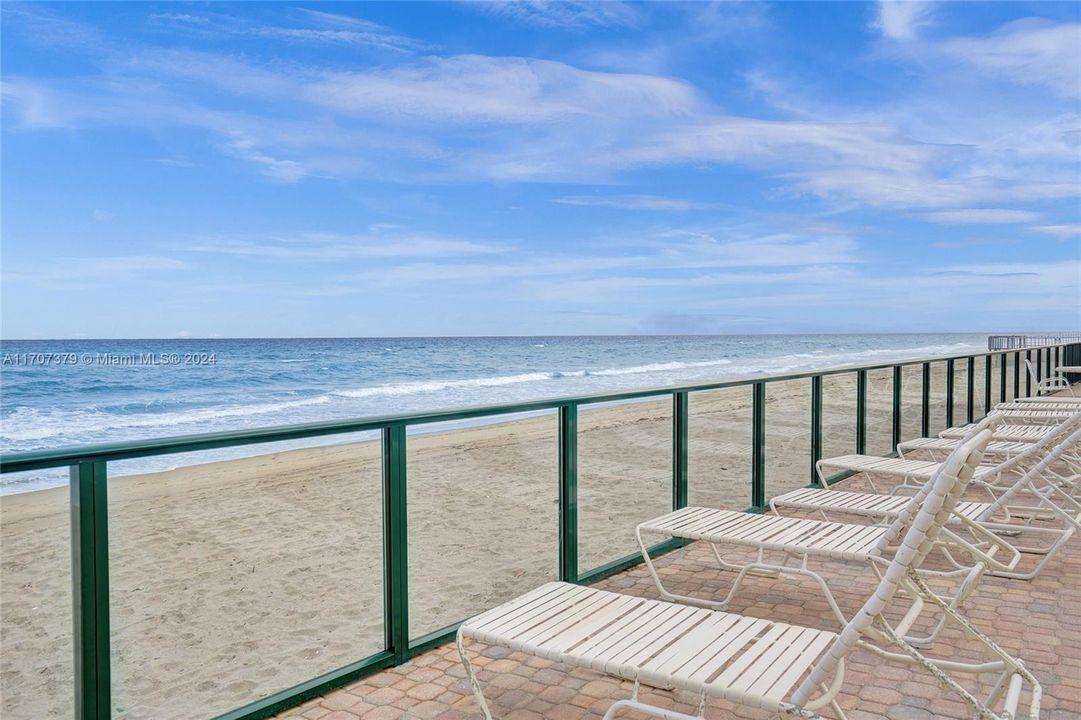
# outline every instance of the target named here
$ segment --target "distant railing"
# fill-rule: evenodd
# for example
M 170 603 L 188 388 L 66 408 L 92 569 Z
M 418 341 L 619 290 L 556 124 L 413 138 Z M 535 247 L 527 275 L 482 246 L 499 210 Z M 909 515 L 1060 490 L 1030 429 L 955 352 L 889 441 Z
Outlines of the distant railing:
M 407 506 L 408 429 L 446 421 L 474 420 L 539 411 L 556 411 L 558 431 L 558 468 L 551 480 L 558 488 L 558 577 L 565 582 L 590 583 L 642 562 L 639 554 L 629 555 L 583 571 L 579 567 L 579 409 L 600 404 L 649 398 L 671 398 L 671 508 L 680 509 L 689 503 L 690 401 L 700 394 L 727 388 L 747 388 L 750 398 L 750 465 L 745 500 L 753 512 L 767 508 L 767 455 L 784 440 L 767 439 L 768 389 L 795 385 L 809 397 L 809 414 L 794 419 L 803 429 L 786 437 L 797 437 L 810 461 L 796 474 L 815 484 L 815 464 L 823 455 L 823 407 L 838 400 L 828 392 L 837 382 L 851 382 L 853 407 L 852 448 L 857 453 L 868 450 L 868 387 L 890 388 L 877 397 L 886 410 L 876 431 L 876 447 L 903 441 L 906 427 L 918 427 L 905 408 L 918 409 L 920 435 L 929 436 L 939 428 L 976 420 L 997 402 L 1032 394 L 1033 379 L 1023 365 L 1026 358 L 1033 363 L 1037 379 L 1050 376 L 1059 365 L 1081 365 L 1081 342 L 1013 351 L 934 358 L 675 387 L 657 388 L 493 406 L 227 432 L 6 455 L 0 458 L 0 470 L 3 474 L 69 466 L 74 619 L 75 720 L 104 720 L 115 717 L 111 695 L 108 464 L 121 460 L 377 430 L 382 442 L 382 542 L 385 643 L 382 651 L 218 716 L 217 720 L 252 720 L 269 716 L 383 668 L 401 664 L 420 653 L 453 638 L 457 624 L 415 638 L 410 632 Z M 655 553 L 679 548 L 683 541 L 669 540 L 652 548 Z M 902 394 L 904 387 L 919 385 L 919 396 Z M 257 648 L 247 660 L 261 657 Z M 500 537 L 487 540 L 498 547 Z
M 1030 335 L 1026 334 L 1010 335 L 991 335 L 988 339 L 988 351 L 994 351 L 1020 349 L 1081 342 L 1081 333 L 1067 333 L 1060 334 Z

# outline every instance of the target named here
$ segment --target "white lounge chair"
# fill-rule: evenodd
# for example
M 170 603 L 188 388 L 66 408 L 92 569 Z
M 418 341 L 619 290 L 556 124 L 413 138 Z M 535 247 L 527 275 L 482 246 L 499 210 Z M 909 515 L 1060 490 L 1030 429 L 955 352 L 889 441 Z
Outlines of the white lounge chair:
M 1036 371 L 1032 363 L 1027 358 L 1024 360 L 1031 382 L 1031 387 L 1036 396 L 1046 395 L 1063 390 L 1071 390 L 1071 385 L 1065 377 L 1058 373 L 1056 373 L 1044 379 L 1039 379 Z
M 930 461 L 868 455 L 853 454 L 819 459 L 815 465 L 820 485 L 827 486 L 827 478 L 838 472 L 864 473 L 873 491 L 879 492 L 875 479 L 897 480 L 897 484 L 922 484 L 937 470 L 939 463 Z M 1037 462 L 1052 445 L 1054 438 L 1062 436 L 1081 423 L 1081 412 L 1068 414 L 1028 447 L 1019 453 L 1008 457 L 993 465 L 984 465 L 976 470 L 974 479 L 978 482 L 989 485 L 1003 484 L 1011 472 L 1024 471 L 1024 464 Z M 994 428 L 1001 419 L 1000 415 L 992 415 L 969 427 L 966 436 L 986 427 Z
M 992 429 L 992 436 L 994 441 L 1029 442 L 1036 442 L 1045 435 L 1054 431 L 1054 426 L 1045 424 L 1035 425 L 1009 425 L 999 424 Z M 949 428 L 940 432 L 938 437 L 948 439 L 960 439 L 971 433 L 976 427 L 977 423 Z
M 457 634 L 457 649 L 484 719 L 494 719 L 464 645 L 469 639 L 633 681 L 632 697 L 614 702 L 603 717 L 610 720 L 625 709 L 668 720 L 702 720 L 708 698 L 719 698 L 779 715 L 818 719 L 818 710 L 829 705 L 840 719 L 846 717 L 835 700 L 844 682 L 845 658 L 858 646 L 884 659 L 924 668 L 945 688 L 956 693 L 981 719 L 1002 720 L 1016 717 L 1026 683 L 1030 690 L 1028 717 L 1038 718 L 1042 689 L 1034 675 L 927 588 L 915 569 L 929 552 L 978 461 L 989 434 L 983 432 L 948 460 L 917 509 L 912 506 L 908 515 L 909 526 L 892 561 L 881 561 L 881 578 L 874 592 L 839 633 L 635 597 L 554 582 L 462 623 Z M 981 663 L 927 657 L 904 640 L 917 609 L 925 603 L 935 604 L 959 626 L 965 636 L 984 648 Z M 695 715 L 650 705 L 637 699 L 640 685 L 689 691 L 700 697 Z M 992 677 L 992 690 L 980 699 L 954 679 L 954 672 Z M 910 608 L 895 625 L 883 613 L 897 601 L 911 600 Z
M 1018 408 L 996 409 L 992 411 L 1004 424 L 1021 425 L 1046 425 L 1058 423 L 1070 416 L 1075 410 L 1070 406 L 1059 408 L 1044 409 L 1040 408 L 1032 409 L 1029 405 L 1036 405 L 1027 403 L 1022 407 Z
M 1040 396 L 1015 398 L 1012 402 L 1029 403 L 1052 403 L 1070 405 L 1081 405 L 1081 397 L 1056 395 L 1057 396 Z
M 943 464 L 937 464 L 914 497 L 906 497 L 896 518 L 888 525 L 873 526 L 817 520 L 790 518 L 705 507 L 687 507 L 647 521 L 637 526 L 635 536 L 644 561 L 661 598 L 712 609 L 726 609 L 739 592 L 748 574 L 787 574 L 809 578 L 815 582 L 842 627 L 847 621 L 825 577 L 808 565 L 813 558 L 847 561 L 869 565 L 875 571 L 904 531 L 907 520 L 929 490 Z M 727 594 L 721 599 L 695 597 L 671 592 L 665 586 L 649 554 L 645 534 L 708 542 L 721 569 L 737 573 Z M 983 548 L 966 541 L 954 550 L 968 555 L 973 561 L 966 566 L 955 561 L 951 570 L 920 570 L 927 576 L 953 586 L 939 591 L 956 608 L 961 608 L 989 567 L 1005 572 L 1012 570 L 1020 560 L 1019 553 L 1003 541 L 984 530 Z M 722 557 L 721 548 L 745 548 L 756 552 L 755 559 L 749 562 L 730 561 Z M 940 616 L 929 635 L 907 637 L 908 642 L 922 646 L 932 642 L 943 628 L 944 618 Z M 770 562 L 765 553 L 781 554 L 783 563 Z M 995 559 L 995 553 L 1008 555 L 1003 559 Z
M 991 566 L 988 573 L 1004 577 L 1028 580 L 1036 577 L 1077 531 L 1081 531 L 1080 505 L 1068 498 L 1061 498 L 1056 494 L 1064 492 L 1043 479 L 1048 468 L 1066 452 L 1076 448 L 1081 441 L 1081 428 L 1075 428 L 1070 435 L 1061 441 L 992 502 L 959 501 L 954 510 L 954 515 L 944 532 L 948 534 L 978 524 L 985 529 L 1003 536 L 1042 534 L 1051 538 L 1050 545 L 1022 545 L 1015 541 L 1011 543 L 1016 551 L 1043 556 L 1035 567 L 1025 572 Z M 770 499 L 771 510 L 779 516 L 782 510 L 816 511 L 826 520 L 831 513 L 868 517 L 877 521 L 894 519 L 909 501 L 909 497 L 901 495 L 887 495 L 820 488 L 801 488 Z M 1061 521 L 1061 527 L 1033 523 L 1046 519 Z M 1026 496 L 1035 504 L 1015 505 Z M 980 542 L 981 538 L 971 538 L 975 542 Z

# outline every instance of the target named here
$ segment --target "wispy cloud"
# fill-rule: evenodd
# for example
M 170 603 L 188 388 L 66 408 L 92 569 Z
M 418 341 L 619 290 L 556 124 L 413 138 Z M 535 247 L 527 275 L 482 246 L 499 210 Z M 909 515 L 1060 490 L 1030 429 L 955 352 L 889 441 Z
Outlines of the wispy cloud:
M 1063 224 L 1034 226 L 1027 229 L 1031 232 L 1048 235 L 1058 238 L 1062 238 L 1081 237 L 1081 224 L 1075 223 L 1070 224 Z
M 548 28 L 580 29 L 605 26 L 632 27 L 638 24 L 638 13 L 634 5 L 616 0 L 597 1 L 581 0 L 515 0 L 511 1 L 493 0 L 481 2 L 467 2 L 462 5 L 471 9 L 505 17 L 512 20 L 534 26 Z
M 1012 22 L 984 37 L 956 38 L 942 42 L 941 48 L 946 54 L 985 74 L 1006 79 L 1018 84 L 1044 86 L 1064 98 L 1081 99 L 1081 23 L 1055 23 L 1033 18 Z
M 407 53 L 428 48 L 426 44 L 374 22 L 344 14 L 301 8 L 289 8 L 277 14 L 281 22 L 277 24 L 253 21 L 244 13 L 231 12 L 213 4 L 203 14 L 170 12 L 150 14 L 147 19 L 152 24 L 190 33 L 203 37 L 225 36 L 258 38 L 288 42 L 321 43 L 362 46 L 398 53 Z
M 5 104 L 15 110 L 12 126 L 26 130 L 114 125 L 158 130 L 168 126 L 195 127 L 212 134 L 222 152 L 250 164 L 272 182 L 295 183 L 307 178 L 372 176 L 399 181 L 613 182 L 640 168 L 743 165 L 774 179 L 776 196 L 801 195 L 887 208 L 965 208 L 974 204 L 1076 197 L 1080 191 L 1063 150 L 1081 125 L 1078 115 L 1047 119 L 1040 128 L 1011 128 L 988 139 L 938 138 L 938 131 L 891 112 L 799 112 L 799 98 L 789 97 L 783 109 L 794 120 L 743 116 L 718 109 L 696 85 L 671 76 L 588 70 L 555 60 L 470 54 L 405 58 L 352 70 L 256 60 L 218 53 L 138 47 L 122 54 L 104 53 L 99 74 L 72 82 L 13 76 L 4 81 Z M 395 33 L 362 19 L 315 10 L 289 11 L 300 29 L 332 33 Z M 925 20 L 926 10 L 883 5 L 880 14 L 894 35 Z M 592 203 L 639 209 L 680 209 L 644 196 Z M 222 22 L 215 16 L 209 25 L 225 25 L 227 32 L 263 32 L 268 24 Z M 546 12 L 571 12 L 574 7 L 561 5 Z M 979 56 L 970 46 L 959 45 L 967 55 Z M 576 193 L 570 202 L 585 203 Z
M 917 0 L 881 0 L 877 5 L 876 19 L 872 22 L 872 27 L 880 31 L 883 36 L 892 40 L 903 41 L 909 41 L 916 38 L 922 28 L 930 24 L 933 7 L 931 3 Z
M 195 238 L 185 243 L 181 249 L 191 252 L 220 254 L 272 259 L 331 261 L 353 258 L 381 259 L 408 258 L 445 258 L 459 256 L 488 255 L 510 252 L 511 246 L 506 244 L 455 239 L 385 227 L 373 227 L 368 234 L 355 235 L 321 232 L 310 232 L 285 236 L 275 235 L 260 237 L 223 237 Z
M 1041 217 L 1039 212 L 1011 209 L 980 208 L 978 209 L 961 209 L 935 212 L 924 214 L 925 218 L 934 222 L 952 224 L 1015 224 L 1035 221 Z
M 40 258 L 33 268 L 9 267 L 5 268 L 4 275 L 5 281 L 28 282 L 43 288 L 63 288 L 68 290 L 110 284 L 121 280 L 132 281 L 149 280 L 152 274 L 185 270 L 189 264 L 173 257 L 149 255 L 128 255 L 128 256 Z
M 604 196 L 582 195 L 557 197 L 553 202 L 561 204 L 583 206 L 594 206 L 630 210 L 681 211 L 717 208 L 717 203 L 709 203 L 652 195 L 610 195 Z

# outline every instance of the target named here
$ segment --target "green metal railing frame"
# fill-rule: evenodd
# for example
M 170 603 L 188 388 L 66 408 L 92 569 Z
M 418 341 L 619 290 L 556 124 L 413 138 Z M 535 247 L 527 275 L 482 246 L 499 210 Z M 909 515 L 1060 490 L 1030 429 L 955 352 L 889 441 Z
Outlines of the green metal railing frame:
M 999 356 L 999 399 L 1007 399 L 1007 358 L 1014 357 L 1013 397 L 1018 395 L 1023 367 L 1020 351 L 1000 351 L 863 366 L 848 366 L 801 373 L 479 407 L 215 433 L 5 455 L 0 458 L 0 474 L 64 467 L 70 467 L 70 520 L 71 524 L 75 698 L 73 703 L 75 720 L 109 720 L 111 716 L 111 669 L 109 607 L 108 463 L 122 460 L 371 431 L 379 431 L 382 445 L 382 474 L 385 650 L 221 715 L 214 720 L 255 720 L 264 718 L 384 668 L 402 664 L 418 654 L 452 639 L 460 622 L 414 639 L 409 634 L 407 479 L 408 427 L 555 410 L 558 428 L 558 577 L 567 582 L 590 583 L 642 562 L 640 555 L 629 555 L 583 573 L 578 568 L 578 411 L 584 405 L 672 397 L 672 509 L 684 508 L 689 502 L 689 437 L 691 393 L 750 386 L 752 415 L 750 512 L 766 509 L 766 390 L 769 383 L 806 379 L 810 381 L 810 450 L 809 485 L 817 482 L 815 467 L 823 452 L 823 377 L 855 372 L 856 378 L 855 450 L 862 453 L 866 448 L 868 370 L 892 369 L 892 440 L 901 441 L 902 369 L 911 366 L 921 366 L 921 432 L 926 437 L 930 432 L 931 363 L 946 361 L 946 425 L 953 424 L 954 365 L 959 359 L 967 362 L 966 420 L 975 420 L 973 371 L 977 357 L 985 357 L 985 407 L 991 405 L 993 357 Z M 1081 342 L 1036 349 L 1037 366 L 1051 375 L 1053 365 L 1081 363 Z M 651 548 L 658 555 L 683 546 L 682 540 L 668 540 Z M 1026 372 L 1026 390 L 1032 384 Z

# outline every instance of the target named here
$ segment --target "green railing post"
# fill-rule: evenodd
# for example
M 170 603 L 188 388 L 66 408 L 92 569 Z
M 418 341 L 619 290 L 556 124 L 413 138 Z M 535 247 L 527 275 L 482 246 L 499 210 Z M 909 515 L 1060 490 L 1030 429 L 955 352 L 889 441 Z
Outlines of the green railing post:
M 1044 377 L 1048 378 L 1052 377 L 1052 348 L 1047 348 L 1044 350 L 1045 366 L 1045 370 Z
M 578 408 L 576 404 L 567 404 L 559 407 L 559 576 L 561 581 L 574 583 L 578 581 L 578 523 L 577 500 L 578 464 L 577 449 L 578 431 L 577 426 Z
M 751 505 L 757 508 L 764 508 L 766 504 L 765 473 L 765 395 L 765 382 L 754 382 L 753 386 L 752 407 L 752 482 Z
M 687 507 L 689 499 L 688 472 L 688 458 L 689 454 L 688 437 L 689 409 L 689 396 L 687 392 L 674 392 L 673 397 L 673 453 L 672 466 L 673 476 L 672 499 L 672 509 L 676 510 Z
M 1032 378 L 1031 374 L 1028 370 L 1028 362 L 1031 362 L 1031 351 L 1027 350 L 1025 352 L 1024 376 L 1025 380 L 1024 386 L 1025 388 L 1025 397 L 1031 397 L 1032 393 Z
M 859 370 L 857 373 L 856 396 L 856 454 L 865 454 L 867 435 L 866 418 L 867 370 Z
M 987 414 L 991 411 L 992 399 L 992 356 L 986 354 L 984 364 L 984 398 L 983 415 Z
M 1013 398 L 1011 399 L 1015 399 L 1020 396 L 1020 389 L 1021 369 L 1022 365 L 1021 360 L 1021 354 L 1018 350 L 1014 355 Z
M 810 441 L 811 445 L 810 460 L 810 484 L 818 484 L 817 463 L 822 457 L 823 451 L 823 402 L 822 391 L 823 385 L 822 376 L 812 376 L 811 381 L 811 428 Z
M 407 662 L 409 655 L 408 555 L 407 512 L 407 469 L 406 426 L 394 425 L 382 429 L 382 457 L 384 512 L 384 577 L 386 649 L 395 655 L 395 665 Z
M 107 473 L 105 462 L 86 461 L 70 467 L 70 504 L 74 669 L 74 717 L 78 720 L 109 720 L 111 711 L 109 580 Z
M 921 397 L 921 435 L 924 437 L 930 437 L 930 404 L 931 376 L 930 363 L 922 363 L 922 370 Z
M 1008 358 L 1006 354 L 998 354 L 1000 377 L 1000 402 L 1005 402 L 1007 399 L 1007 364 Z
M 975 360 L 974 356 L 967 357 L 967 367 L 966 410 L 966 423 L 972 423 L 974 419 L 974 378 Z
M 898 444 L 903 440 L 902 435 L 902 379 L 903 377 L 902 366 L 893 366 L 893 393 L 892 402 L 893 406 L 892 419 L 892 445 L 895 450 Z
M 954 360 L 950 359 L 946 361 L 946 392 L 945 423 L 946 427 L 953 427 L 954 415 L 953 409 L 954 397 Z

